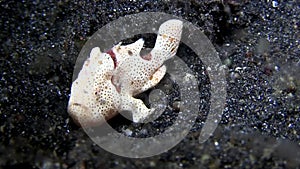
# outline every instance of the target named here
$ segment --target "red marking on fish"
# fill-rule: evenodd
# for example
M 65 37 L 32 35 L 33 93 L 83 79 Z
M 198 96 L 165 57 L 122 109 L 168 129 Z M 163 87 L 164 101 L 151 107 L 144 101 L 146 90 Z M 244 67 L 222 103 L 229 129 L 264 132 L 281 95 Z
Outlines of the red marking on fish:
M 117 66 L 117 59 L 115 53 L 111 50 L 113 49 L 111 49 L 106 52 L 106 53 L 110 55 L 113 60 L 114 64 L 114 68 L 118 67 Z

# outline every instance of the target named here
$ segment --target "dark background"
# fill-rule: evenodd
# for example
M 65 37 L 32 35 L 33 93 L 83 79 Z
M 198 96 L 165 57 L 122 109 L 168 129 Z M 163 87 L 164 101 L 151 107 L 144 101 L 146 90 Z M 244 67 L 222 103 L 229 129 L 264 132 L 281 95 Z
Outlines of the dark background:
M 183 0 L 167 1 L 70 1 L 66 0 L 52 1 L 40 1 L 0 1 L 0 33 L 1 49 L 0 62 L 1 66 L 0 83 L 0 168 L 41 168 L 45 169 L 56 168 L 172 168 L 273 168 L 300 168 L 300 100 L 299 95 L 300 77 L 300 49 L 299 34 L 300 6 L 299 1 L 246 1 L 237 0 L 209 1 Z M 200 117 L 189 135 L 174 148 L 158 156 L 144 159 L 130 159 L 117 156 L 105 151 L 92 142 L 82 129 L 76 126 L 69 117 L 66 110 L 72 79 L 73 68 L 77 57 L 83 45 L 92 34 L 106 24 L 122 16 L 146 11 L 163 12 L 181 17 L 200 27 L 216 48 L 222 61 L 227 68 L 228 96 L 222 119 L 219 126 L 212 137 L 205 143 L 199 144 L 197 139 L 205 118 Z M 134 133 L 139 133 L 140 126 L 133 126 Z M 158 128 L 165 126 L 163 121 L 154 125 Z M 200 96 L 205 98 L 208 91 L 203 91 Z M 165 117 L 172 119 L 172 114 Z M 199 68 L 199 72 L 205 71 Z

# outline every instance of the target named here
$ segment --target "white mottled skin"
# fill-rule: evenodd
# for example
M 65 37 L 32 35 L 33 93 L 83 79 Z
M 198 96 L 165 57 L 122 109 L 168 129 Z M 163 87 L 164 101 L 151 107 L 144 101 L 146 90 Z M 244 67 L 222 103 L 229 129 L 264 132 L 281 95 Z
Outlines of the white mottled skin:
M 165 22 L 160 26 L 156 42 L 154 47 L 150 53 L 144 56 L 139 56 L 145 40 L 140 39 L 134 43 L 124 46 L 120 43 L 111 49 L 115 56 L 116 60 L 116 67 L 109 52 L 105 53 L 101 53 L 100 48 L 96 47 L 91 50 L 90 57 L 85 62 L 77 78 L 72 84 L 70 101 L 69 99 L 68 111 L 72 118 L 81 125 L 99 125 L 111 118 L 121 111 L 132 111 L 133 122 L 141 122 L 153 112 L 153 109 L 148 109 L 141 100 L 134 98 L 134 96 L 145 91 L 154 86 L 162 79 L 166 72 L 166 68 L 163 63 L 175 55 L 181 38 L 182 26 L 182 22 L 178 20 L 173 19 Z

